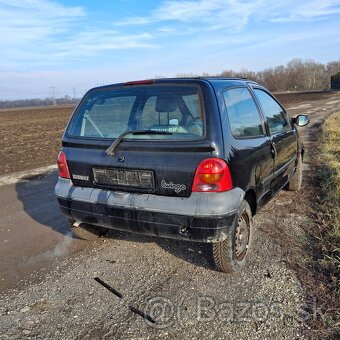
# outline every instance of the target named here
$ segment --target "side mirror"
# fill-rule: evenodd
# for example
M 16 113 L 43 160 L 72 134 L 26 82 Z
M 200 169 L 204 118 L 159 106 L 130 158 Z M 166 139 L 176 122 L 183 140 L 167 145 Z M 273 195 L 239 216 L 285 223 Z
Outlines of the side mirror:
M 300 127 L 306 126 L 309 122 L 310 121 L 308 116 L 306 115 L 298 115 L 298 116 L 292 119 L 294 124 L 295 124 Z

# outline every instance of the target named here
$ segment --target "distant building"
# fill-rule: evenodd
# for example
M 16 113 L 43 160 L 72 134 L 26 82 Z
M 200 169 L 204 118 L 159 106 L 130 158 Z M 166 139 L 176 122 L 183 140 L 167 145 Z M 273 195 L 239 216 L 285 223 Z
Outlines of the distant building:
M 338 72 L 338 73 L 332 76 L 331 77 L 331 89 L 335 89 L 340 90 L 340 72 Z

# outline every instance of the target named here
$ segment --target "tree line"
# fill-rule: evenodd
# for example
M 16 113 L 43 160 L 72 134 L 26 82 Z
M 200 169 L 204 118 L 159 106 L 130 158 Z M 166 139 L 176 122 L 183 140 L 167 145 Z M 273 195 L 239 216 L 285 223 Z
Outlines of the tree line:
M 74 104 L 74 105 L 78 103 L 79 102 L 79 98 L 72 98 L 69 96 L 63 96 L 65 97 L 55 99 L 51 97 L 43 98 L 24 99 L 10 100 L 0 100 L 0 108 L 10 108 L 21 107 L 40 106 L 61 105 Z
M 243 69 L 238 72 L 231 70 L 225 70 L 218 74 L 213 75 L 213 76 L 246 78 L 260 83 L 273 92 L 298 91 L 307 91 L 326 90 L 330 89 L 331 77 L 332 76 L 340 72 L 340 60 L 328 62 L 327 64 L 323 64 L 310 59 L 303 60 L 298 58 L 295 58 L 288 62 L 287 64 L 265 69 L 259 72 L 255 72 L 247 69 Z M 176 76 L 185 77 L 199 76 L 200 75 L 180 73 Z M 202 76 L 211 76 L 211 74 L 203 73 Z
M 340 73 L 340 60 L 328 62 L 327 64 L 323 64 L 311 59 L 304 60 L 296 58 L 288 62 L 287 64 L 265 69 L 261 71 L 255 72 L 247 69 L 243 69 L 238 72 L 231 70 L 225 70 L 218 74 L 212 75 L 204 72 L 201 76 L 209 76 L 232 77 L 246 78 L 258 82 L 274 92 L 299 91 L 307 91 L 326 90 L 330 89 L 331 80 L 331 76 Z M 36 98 L 34 99 L 8 100 L 0 100 L 0 108 L 7 108 L 31 106 L 42 106 L 54 104 L 54 98 L 46 98 L 42 99 Z M 59 105 L 72 104 L 79 102 L 79 98 L 71 98 L 69 95 L 62 98 L 55 99 L 55 104 Z M 201 75 L 190 73 L 181 73 L 176 75 L 178 77 L 195 77 Z M 155 76 L 155 78 L 163 78 L 160 76 Z

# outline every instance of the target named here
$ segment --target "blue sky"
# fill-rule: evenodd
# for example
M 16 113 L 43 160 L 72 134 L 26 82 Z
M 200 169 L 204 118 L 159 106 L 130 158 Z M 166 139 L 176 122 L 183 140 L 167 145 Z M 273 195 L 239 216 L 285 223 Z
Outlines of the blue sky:
M 340 58 L 340 0 L 281 1 L 263 0 L 244 1 L 238 0 L 103 0 L 99 1 L 61 0 L 0 0 L 0 25 L 1 47 L 0 82 L 0 99 L 12 99 L 51 96 L 51 86 L 56 86 L 57 96 L 73 95 L 73 86 L 79 96 L 88 89 L 96 85 L 161 76 L 171 77 L 181 73 L 217 73 L 227 69 L 240 70 L 244 68 L 256 71 L 286 63 L 293 58 L 311 58 L 323 63 Z

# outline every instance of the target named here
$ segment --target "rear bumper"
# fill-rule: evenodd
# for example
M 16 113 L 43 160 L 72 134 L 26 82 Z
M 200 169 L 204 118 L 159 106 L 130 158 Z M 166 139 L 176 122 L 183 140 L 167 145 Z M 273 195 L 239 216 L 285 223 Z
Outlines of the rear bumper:
M 86 223 L 121 230 L 157 236 L 202 242 L 217 242 L 225 239 L 229 228 L 237 221 L 237 214 L 240 203 L 244 196 L 244 191 L 238 188 L 223 193 L 192 193 L 188 198 L 129 193 L 112 191 L 94 188 L 77 187 L 73 185 L 71 180 L 59 178 L 55 190 L 59 205 L 63 213 L 69 218 L 73 219 L 79 223 Z

